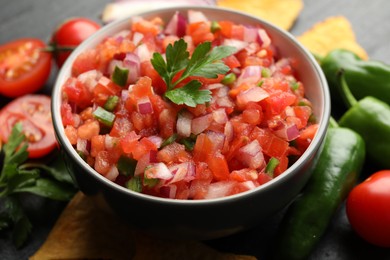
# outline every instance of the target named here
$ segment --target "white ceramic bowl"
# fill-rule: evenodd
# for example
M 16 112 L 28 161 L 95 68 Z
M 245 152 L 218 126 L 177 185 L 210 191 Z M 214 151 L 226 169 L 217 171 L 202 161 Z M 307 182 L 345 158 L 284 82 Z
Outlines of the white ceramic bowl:
M 158 16 L 167 21 L 177 11 L 181 11 L 184 15 L 188 9 L 202 11 L 210 20 L 230 20 L 237 23 L 246 24 L 260 24 L 268 33 L 282 56 L 294 58 L 298 61 L 296 69 L 299 79 L 304 83 L 306 96 L 311 100 L 314 112 L 319 123 L 319 128 L 317 134 L 308 148 L 298 160 L 282 174 L 269 182 L 253 190 L 224 198 L 208 200 L 177 200 L 161 198 L 133 192 L 110 181 L 99 174 L 84 161 L 79 156 L 65 136 L 60 114 L 61 96 L 61 89 L 64 82 L 70 75 L 72 64 L 76 57 L 85 50 L 94 47 L 105 38 L 129 27 L 131 21 L 130 17 L 108 24 L 79 46 L 68 59 L 59 73 L 52 95 L 52 113 L 56 134 L 70 173 L 85 194 L 96 197 L 101 202 L 137 228 L 166 237 L 200 239 L 207 239 L 216 238 L 232 234 L 257 225 L 282 209 L 300 192 L 310 176 L 310 170 L 323 141 L 326 131 L 330 114 L 330 99 L 326 80 L 319 66 L 313 57 L 291 34 L 255 17 L 240 12 L 214 7 L 202 7 L 190 6 L 149 11 L 138 15 L 148 18 Z

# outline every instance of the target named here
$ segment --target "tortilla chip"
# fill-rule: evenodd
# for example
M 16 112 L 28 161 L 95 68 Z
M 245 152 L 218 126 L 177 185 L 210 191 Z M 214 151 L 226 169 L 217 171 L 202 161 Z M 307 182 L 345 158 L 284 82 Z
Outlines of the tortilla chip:
M 256 16 L 276 25 L 286 30 L 288 30 L 292 27 L 294 23 L 301 11 L 303 7 L 303 0 L 218 0 L 217 5 L 223 7 L 245 12 L 252 15 Z
M 341 16 L 333 16 L 335 17 L 330 17 L 323 21 L 316 24 L 309 30 L 300 36 L 296 38 L 313 53 L 320 56 L 324 56 L 332 50 L 340 48 L 349 50 L 355 53 L 363 59 L 368 59 L 368 56 L 365 50 L 357 43 L 356 38 L 351 25 L 349 21 L 345 17 Z
M 175 259 L 196 259 L 253 260 L 257 258 L 250 256 L 242 256 L 222 253 L 215 250 L 198 241 L 178 241 L 158 239 L 147 235 L 139 231 L 134 231 L 118 217 L 96 206 L 94 198 L 88 197 L 79 192 L 68 205 L 60 216 L 45 242 L 41 247 L 29 260 L 68 259 L 123 259 L 152 260 Z
M 29 260 L 67 259 L 131 259 L 135 252 L 134 233 L 128 226 L 110 213 L 96 207 L 94 200 L 78 192 L 62 213 L 49 235 L 47 239 L 41 247 Z

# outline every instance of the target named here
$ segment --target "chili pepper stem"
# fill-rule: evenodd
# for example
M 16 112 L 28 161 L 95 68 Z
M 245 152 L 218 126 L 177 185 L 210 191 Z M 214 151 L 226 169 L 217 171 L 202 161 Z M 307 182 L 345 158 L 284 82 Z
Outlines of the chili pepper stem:
M 338 74 L 338 77 L 340 81 L 340 88 L 341 96 L 348 107 L 352 107 L 353 106 L 358 102 L 354 96 L 353 95 L 349 88 L 344 75 L 344 71 L 341 70 Z
M 330 117 L 329 123 L 329 127 L 332 128 L 337 128 L 339 126 L 336 120 L 332 117 Z

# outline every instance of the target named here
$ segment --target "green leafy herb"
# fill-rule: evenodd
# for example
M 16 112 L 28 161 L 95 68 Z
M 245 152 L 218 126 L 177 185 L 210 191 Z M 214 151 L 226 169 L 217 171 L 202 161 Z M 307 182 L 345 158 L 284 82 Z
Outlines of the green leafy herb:
M 198 104 L 202 104 L 211 101 L 211 92 L 208 90 L 201 90 L 201 83 L 197 80 L 192 80 L 180 88 L 175 88 L 178 84 L 189 77 L 194 76 L 209 78 L 217 78 L 219 74 L 225 74 L 229 71 L 229 67 L 220 60 L 233 54 L 236 48 L 228 46 L 219 46 L 211 49 L 211 42 L 205 42 L 198 45 L 192 54 L 191 59 L 187 48 L 187 44 L 182 38 L 173 44 L 169 44 L 166 50 L 166 62 L 160 53 L 154 53 L 151 62 L 154 68 L 160 75 L 167 85 L 167 89 L 165 96 L 173 102 L 177 104 L 184 104 L 188 106 L 194 107 Z M 183 72 L 177 80 L 175 77 L 179 72 Z
M 0 210 L 0 232 L 13 228 L 12 233 L 12 239 L 16 247 L 22 246 L 25 242 L 31 230 L 32 226 L 29 220 L 25 214 L 18 195 L 22 193 L 29 193 L 55 200 L 66 201 L 71 199 L 75 193 L 76 189 L 72 181 L 68 175 L 59 171 L 58 168 L 54 169 L 45 164 L 26 162 L 28 158 L 27 144 L 25 141 L 25 137 L 22 131 L 22 125 L 17 122 L 14 126 L 6 144 L 3 146 L 4 162 L 0 174 L 0 199 L 2 203 Z

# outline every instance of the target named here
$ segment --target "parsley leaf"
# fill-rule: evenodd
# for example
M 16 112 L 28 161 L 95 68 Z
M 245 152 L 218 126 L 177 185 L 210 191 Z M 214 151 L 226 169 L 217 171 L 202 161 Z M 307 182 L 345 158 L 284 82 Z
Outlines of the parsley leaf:
M 76 188 L 70 178 L 66 173 L 61 172 L 61 164 L 57 164 L 51 167 L 45 164 L 26 162 L 28 158 L 27 143 L 24 136 L 21 123 L 14 124 L 14 126 L 6 144 L 3 147 L 4 163 L 0 172 L 0 199 L 2 203 L 2 207 L 0 207 L 0 231 L 4 231 L 8 228 L 12 228 L 12 239 L 16 247 L 22 246 L 31 232 L 32 226 L 28 218 L 25 214 L 21 203 L 18 194 L 23 193 L 29 193 L 55 200 L 70 200 L 76 192 Z M 64 171 L 65 165 L 62 169 Z
M 154 68 L 160 75 L 167 85 L 167 91 L 164 95 L 173 102 L 177 104 L 184 104 L 188 106 L 194 107 L 198 104 L 203 104 L 211 100 L 211 91 L 200 89 L 202 85 L 199 80 L 193 80 L 180 88 L 175 88 L 178 84 L 189 77 L 194 76 L 209 78 L 217 78 L 219 74 L 225 74 L 231 69 L 220 60 L 233 54 L 236 50 L 233 46 L 222 46 L 216 47 L 211 50 L 211 42 L 205 42 L 197 46 L 190 59 L 187 44 L 182 38 L 173 44 L 169 44 L 165 53 L 166 61 L 160 53 L 154 53 L 151 62 Z M 183 71 L 179 78 L 176 77 L 180 71 Z
M 211 101 L 211 91 L 209 90 L 200 90 L 201 84 L 200 82 L 196 80 L 192 80 L 187 84 L 183 87 L 170 90 L 165 93 L 165 96 L 171 100 L 173 102 L 179 105 L 184 104 L 191 107 L 195 107 L 198 104 L 202 104 Z

